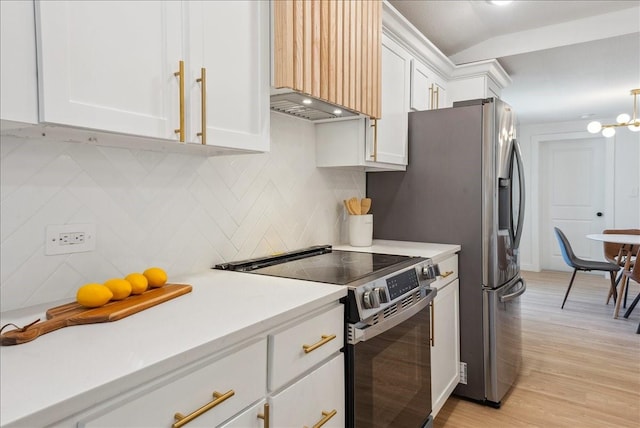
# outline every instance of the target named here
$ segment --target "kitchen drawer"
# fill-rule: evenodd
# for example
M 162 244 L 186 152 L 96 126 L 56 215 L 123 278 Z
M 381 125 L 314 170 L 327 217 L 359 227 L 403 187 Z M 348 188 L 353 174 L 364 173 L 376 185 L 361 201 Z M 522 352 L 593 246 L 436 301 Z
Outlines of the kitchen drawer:
M 274 391 L 316 365 L 320 363 L 342 348 L 344 344 L 344 307 L 341 303 L 318 315 L 302 321 L 269 336 L 269 390 Z M 335 338 L 328 340 L 334 334 Z M 319 346 L 310 348 L 314 344 Z M 305 345 L 308 349 L 305 353 Z
M 272 427 L 310 427 L 315 426 L 324 418 L 327 422 L 321 426 L 325 428 L 344 428 L 345 421 L 344 355 L 341 353 L 313 372 L 312 372 L 272 398 L 270 416 Z
M 450 283 L 454 280 L 458 278 L 458 256 L 457 254 L 438 263 L 441 275 L 430 285 L 430 287 L 440 289 Z
M 217 428 L 262 428 L 269 425 L 264 421 L 265 413 L 265 408 L 266 400 L 263 400 L 258 403 L 226 423 L 225 423 Z
M 81 420 L 78 426 L 90 428 L 97 427 L 170 427 L 175 422 L 174 415 L 178 413 L 189 415 L 214 400 L 214 390 L 222 394 L 233 392 L 231 396 L 187 424 L 188 428 L 218 425 L 264 397 L 266 380 L 266 338 L 254 343 L 207 365 L 177 376 L 173 375 L 165 380 L 142 388 L 138 394 L 126 394 L 129 398 Z

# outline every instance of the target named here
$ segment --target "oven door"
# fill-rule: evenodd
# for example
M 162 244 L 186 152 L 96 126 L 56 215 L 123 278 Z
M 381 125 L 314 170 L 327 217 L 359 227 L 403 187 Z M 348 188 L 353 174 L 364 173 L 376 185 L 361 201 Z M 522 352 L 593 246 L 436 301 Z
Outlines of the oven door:
M 362 341 L 352 345 L 348 345 L 346 350 L 347 364 L 347 427 L 369 428 L 396 427 L 418 428 L 431 425 L 430 327 L 429 304 L 436 292 L 432 292 L 425 298 L 398 314 L 364 330 L 360 337 Z

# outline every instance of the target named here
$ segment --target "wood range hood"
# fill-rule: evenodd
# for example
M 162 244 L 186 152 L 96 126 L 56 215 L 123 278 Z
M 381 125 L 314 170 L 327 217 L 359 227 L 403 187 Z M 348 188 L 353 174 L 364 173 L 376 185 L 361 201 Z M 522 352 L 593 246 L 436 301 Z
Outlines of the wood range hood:
M 381 115 L 381 50 L 382 2 L 378 0 L 351 1 L 347 0 L 324 1 L 320 0 L 281 0 L 272 2 L 273 40 L 271 109 L 313 121 L 338 120 L 343 118 L 363 116 L 378 119 Z

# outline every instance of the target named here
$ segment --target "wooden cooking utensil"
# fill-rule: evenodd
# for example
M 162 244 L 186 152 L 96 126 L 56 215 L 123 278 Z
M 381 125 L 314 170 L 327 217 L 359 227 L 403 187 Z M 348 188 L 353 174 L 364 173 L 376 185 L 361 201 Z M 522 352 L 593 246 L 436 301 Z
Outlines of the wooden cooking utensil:
M 19 344 L 31 341 L 44 334 L 68 326 L 116 321 L 184 294 L 191 292 L 193 286 L 185 284 L 167 284 L 162 287 L 149 290 L 139 295 L 134 295 L 122 300 L 110 302 L 103 306 L 96 308 L 86 308 L 74 302 L 49 309 L 46 314 L 48 319 L 44 321 L 34 323 L 26 327 L 8 331 L 0 336 L 0 342 L 2 346 Z
M 345 200 L 343 201 L 346 209 L 348 213 L 348 214 L 353 215 L 353 213 L 349 204 L 347 200 Z
M 359 200 L 355 197 L 351 197 L 348 201 L 349 206 L 351 209 L 353 215 L 360 215 L 360 209 L 361 211 Z
M 364 215 L 368 213 L 371 207 L 371 199 L 369 198 L 363 198 L 361 201 L 361 214 Z

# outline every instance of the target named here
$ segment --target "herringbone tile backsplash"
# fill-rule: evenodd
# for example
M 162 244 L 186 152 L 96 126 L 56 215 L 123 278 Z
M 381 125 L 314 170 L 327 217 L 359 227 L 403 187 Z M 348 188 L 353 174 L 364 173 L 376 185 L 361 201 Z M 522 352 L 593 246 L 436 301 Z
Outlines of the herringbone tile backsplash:
M 344 209 L 341 201 L 352 196 L 365 196 L 365 173 L 361 171 L 315 168 L 315 141 L 313 124 L 293 118 L 271 114 L 271 153 L 206 158 L 192 155 L 103 147 L 75 142 L 32 140 L 2 135 L 1 147 L 1 230 L 0 309 L 4 311 L 74 297 L 76 288 L 86 282 L 101 282 L 152 266 L 165 267 L 170 277 L 210 268 L 215 263 L 264 255 L 318 244 L 346 242 Z M 46 257 L 44 249 L 46 225 L 96 223 L 96 251 Z

